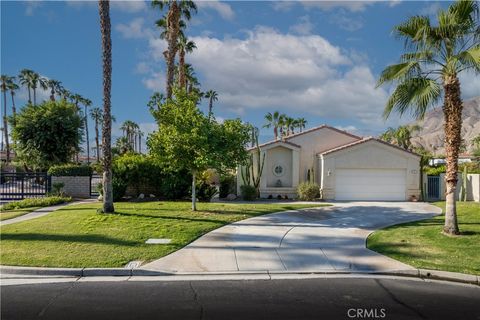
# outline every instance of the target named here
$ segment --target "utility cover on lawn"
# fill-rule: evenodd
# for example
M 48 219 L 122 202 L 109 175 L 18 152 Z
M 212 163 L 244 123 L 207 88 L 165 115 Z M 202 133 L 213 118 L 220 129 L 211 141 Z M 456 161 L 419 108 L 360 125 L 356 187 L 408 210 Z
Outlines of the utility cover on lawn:
M 160 239 L 151 238 L 146 241 L 146 244 L 169 244 L 171 241 L 171 239 L 164 239 L 160 238 Z

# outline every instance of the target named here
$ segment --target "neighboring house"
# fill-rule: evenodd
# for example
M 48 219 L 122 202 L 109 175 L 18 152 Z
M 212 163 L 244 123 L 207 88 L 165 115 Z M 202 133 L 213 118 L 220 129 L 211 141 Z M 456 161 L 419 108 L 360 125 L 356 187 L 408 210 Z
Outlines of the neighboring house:
M 328 200 L 388 200 L 405 201 L 414 196 L 418 199 L 420 194 L 419 183 L 419 164 L 420 156 L 391 144 L 370 137 L 363 138 L 326 125 L 311 129 L 260 145 L 261 153 L 261 159 L 265 154 L 265 163 L 260 182 L 260 194 L 262 198 L 282 196 L 296 197 L 296 188 L 299 183 L 307 181 L 309 176 L 320 185 L 322 197 Z M 238 190 L 243 183 L 239 167 L 237 183 Z M 255 152 L 253 147 L 249 152 Z
M 465 154 L 460 154 L 458 158 L 458 162 L 459 164 L 464 163 L 468 163 L 473 162 L 476 157 L 472 155 L 464 153 Z M 432 166 L 442 165 L 446 164 L 446 162 L 445 158 L 433 158 L 429 160 L 429 165 Z

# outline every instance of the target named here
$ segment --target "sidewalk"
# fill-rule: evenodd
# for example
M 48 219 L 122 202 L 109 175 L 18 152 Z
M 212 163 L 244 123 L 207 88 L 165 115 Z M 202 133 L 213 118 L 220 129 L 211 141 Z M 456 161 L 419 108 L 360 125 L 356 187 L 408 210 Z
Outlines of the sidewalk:
M 78 204 L 94 202 L 98 200 L 95 199 L 84 199 L 86 200 L 75 201 L 58 205 L 46 207 L 41 208 L 24 215 L 14 218 L 6 220 L 4 220 L 0 222 L 0 226 L 3 226 L 11 224 L 29 220 L 41 217 L 46 215 L 57 210 L 66 206 Z

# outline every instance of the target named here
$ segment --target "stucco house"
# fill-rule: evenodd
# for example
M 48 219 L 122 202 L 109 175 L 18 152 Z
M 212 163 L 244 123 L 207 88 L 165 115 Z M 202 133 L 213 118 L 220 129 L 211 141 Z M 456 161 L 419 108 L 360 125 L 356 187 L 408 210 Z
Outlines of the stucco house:
M 408 200 L 413 196 L 419 198 L 420 192 L 419 186 L 420 170 L 419 166 L 420 156 L 393 145 L 371 137 L 363 138 L 327 125 L 324 125 L 291 135 L 272 141 L 260 145 L 260 158 L 266 157 L 260 181 L 260 197 L 264 198 L 281 196 L 296 197 L 296 188 L 299 183 L 312 180 L 319 184 L 322 197 L 327 200 L 374 200 L 403 201 Z M 238 193 L 243 183 L 239 167 L 237 181 Z M 248 151 L 255 154 L 255 147 Z

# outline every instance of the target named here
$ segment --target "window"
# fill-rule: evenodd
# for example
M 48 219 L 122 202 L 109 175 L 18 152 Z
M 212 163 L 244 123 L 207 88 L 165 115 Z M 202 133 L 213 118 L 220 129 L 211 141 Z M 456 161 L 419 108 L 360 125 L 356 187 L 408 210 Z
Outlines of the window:
M 278 164 L 274 166 L 273 171 L 273 172 L 275 176 L 279 176 L 279 177 L 284 175 L 284 171 L 285 171 L 282 165 Z

